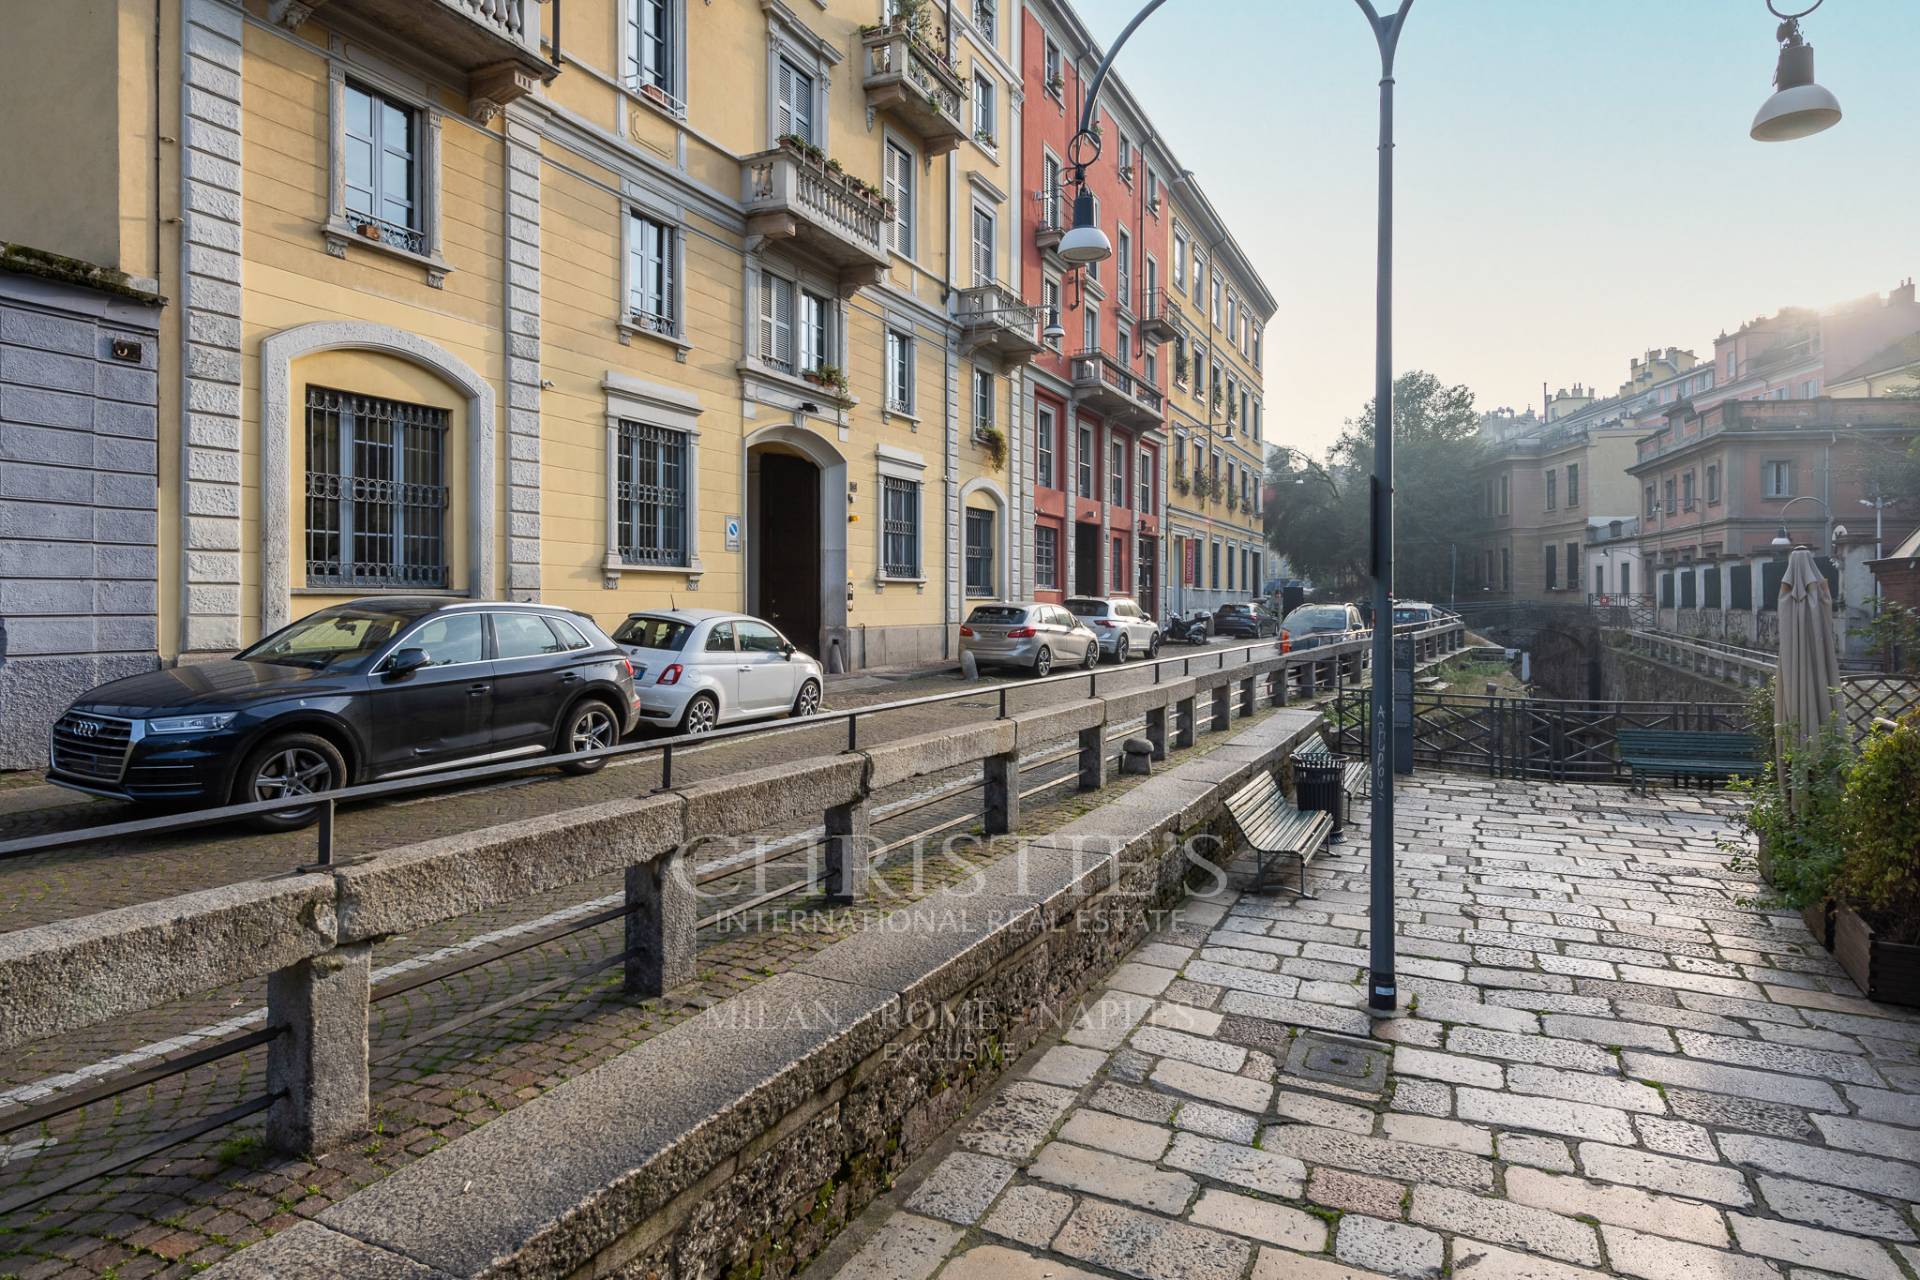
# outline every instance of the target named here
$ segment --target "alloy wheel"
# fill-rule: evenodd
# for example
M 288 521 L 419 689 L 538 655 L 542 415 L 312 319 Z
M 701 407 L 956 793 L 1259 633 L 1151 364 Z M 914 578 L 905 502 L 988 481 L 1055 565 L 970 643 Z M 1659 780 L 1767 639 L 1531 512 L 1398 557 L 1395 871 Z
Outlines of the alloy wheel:
M 1049 674 L 1052 664 L 1052 656 L 1050 651 L 1047 647 L 1043 646 L 1036 656 L 1034 669 L 1037 676 L 1044 677 Z
M 712 731 L 717 721 L 717 707 L 710 698 L 702 696 L 696 698 L 687 710 L 684 731 L 688 734 L 702 734 Z
M 821 702 L 821 692 L 818 685 L 810 680 L 803 684 L 796 702 L 795 714 L 802 717 L 809 716 L 817 712 Z
M 582 713 L 573 721 L 571 733 L 570 750 L 575 753 L 608 748 L 615 744 L 617 736 L 617 728 L 609 711 L 602 705 L 596 703 Z
M 303 747 L 291 747 L 266 758 L 255 772 L 253 783 L 254 801 L 265 801 L 313 794 L 332 788 L 332 770 L 329 761 L 319 752 Z

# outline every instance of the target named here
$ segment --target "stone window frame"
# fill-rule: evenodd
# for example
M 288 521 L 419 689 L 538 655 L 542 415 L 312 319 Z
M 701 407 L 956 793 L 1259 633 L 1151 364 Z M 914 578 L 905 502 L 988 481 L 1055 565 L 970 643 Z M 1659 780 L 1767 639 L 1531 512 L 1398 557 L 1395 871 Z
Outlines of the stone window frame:
M 906 185 L 900 195 L 889 195 L 895 202 L 895 212 L 883 232 L 889 254 L 913 265 L 918 265 L 927 193 L 921 179 L 931 169 L 923 151 L 912 138 L 888 125 L 882 130 L 882 189 L 886 186 L 890 150 L 897 149 L 904 156 Z M 899 247 L 902 233 L 906 239 L 907 248 Z
M 704 409 L 697 394 L 679 388 L 646 380 L 609 368 L 600 383 L 605 401 L 605 458 L 602 482 L 604 493 L 604 578 L 612 583 L 624 574 L 684 576 L 690 589 L 697 586 L 704 567 L 700 553 L 700 432 L 698 420 Z M 618 509 L 617 482 L 620 421 L 624 420 L 641 422 L 679 432 L 686 437 L 686 563 L 678 565 L 628 563 L 621 557 L 617 543 Z
M 685 206 L 649 184 L 625 180 L 618 208 L 621 257 L 615 301 L 615 328 L 622 345 L 630 345 L 635 334 L 674 349 L 675 359 L 683 364 L 694 345 L 687 336 L 686 297 L 686 255 L 687 227 Z M 675 331 L 671 335 L 633 322 L 628 304 L 632 294 L 633 221 L 635 214 L 669 227 L 673 233 L 672 260 L 672 303 Z
M 444 256 L 444 177 L 442 140 L 447 112 L 436 102 L 432 89 L 424 82 L 363 58 L 351 57 L 338 44 L 328 58 L 328 211 L 318 228 L 329 256 L 346 259 L 351 246 L 381 254 L 422 267 L 426 284 L 439 289 L 453 268 Z M 349 78 L 414 110 L 420 123 L 417 166 L 422 227 L 427 252 L 417 253 L 395 244 L 363 238 L 354 228 L 345 208 L 345 94 Z
M 876 538 L 874 579 L 877 591 L 883 591 L 889 585 L 912 585 L 923 592 L 929 580 L 927 574 L 927 464 L 922 454 L 881 443 L 875 447 Z M 886 484 L 889 478 L 917 486 L 915 543 L 917 574 L 913 576 L 889 575 L 886 571 Z
M 686 0 L 665 0 L 671 27 L 670 54 L 672 61 L 671 83 L 663 88 L 668 102 L 649 96 L 637 82 L 629 83 L 629 68 L 637 61 L 628 42 L 635 29 L 634 20 L 640 0 L 617 0 L 617 47 L 614 80 L 628 97 L 678 121 L 686 120 L 690 69 L 688 53 Z
M 778 68 L 782 57 L 813 78 L 812 122 L 815 135 L 813 143 L 831 156 L 832 72 L 843 56 L 832 44 L 812 31 L 778 0 L 761 0 L 761 7 L 767 18 L 768 51 L 765 63 L 766 146 L 775 147 L 781 131 L 778 124 Z

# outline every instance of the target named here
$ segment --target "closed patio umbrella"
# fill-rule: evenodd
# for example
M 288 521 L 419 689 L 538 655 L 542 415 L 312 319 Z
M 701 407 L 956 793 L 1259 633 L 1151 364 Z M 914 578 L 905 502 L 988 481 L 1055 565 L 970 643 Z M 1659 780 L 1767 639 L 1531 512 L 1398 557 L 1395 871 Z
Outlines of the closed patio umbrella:
M 1835 712 L 1834 691 L 1840 680 L 1832 626 L 1832 600 L 1829 586 L 1808 548 L 1793 550 L 1780 589 L 1778 604 L 1778 655 L 1774 718 L 1776 757 L 1783 760 L 1786 751 L 1812 741 Z M 1789 784 L 1783 767 L 1780 782 L 1784 788 Z

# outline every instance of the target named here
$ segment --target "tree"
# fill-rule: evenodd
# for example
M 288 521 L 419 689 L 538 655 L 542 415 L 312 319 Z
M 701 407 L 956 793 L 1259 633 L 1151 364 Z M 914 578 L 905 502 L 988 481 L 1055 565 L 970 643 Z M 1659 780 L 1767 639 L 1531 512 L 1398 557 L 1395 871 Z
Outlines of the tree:
M 1447 598 L 1450 584 L 1450 542 L 1456 541 L 1477 494 L 1474 470 L 1480 460 L 1477 417 L 1470 388 L 1444 385 L 1431 373 L 1412 370 L 1394 382 L 1396 594 L 1402 598 Z M 1319 464 L 1293 451 L 1270 454 L 1267 477 L 1276 497 L 1266 508 L 1268 543 L 1326 596 L 1352 597 L 1367 587 L 1370 541 L 1368 497 L 1373 458 L 1374 403 L 1370 400 Z

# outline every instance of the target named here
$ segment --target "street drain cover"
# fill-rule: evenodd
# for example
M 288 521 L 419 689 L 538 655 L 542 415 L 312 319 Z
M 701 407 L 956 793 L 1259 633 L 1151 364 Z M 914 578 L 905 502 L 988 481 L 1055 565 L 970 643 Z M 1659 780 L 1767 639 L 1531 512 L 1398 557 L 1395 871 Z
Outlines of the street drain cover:
M 1286 1069 L 1289 1074 L 1351 1089 L 1379 1092 L 1385 1089 L 1388 1059 L 1385 1049 L 1370 1042 L 1338 1037 L 1312 1032 L 1303 1032 L 1295 1038 L 1289 1052 Z

